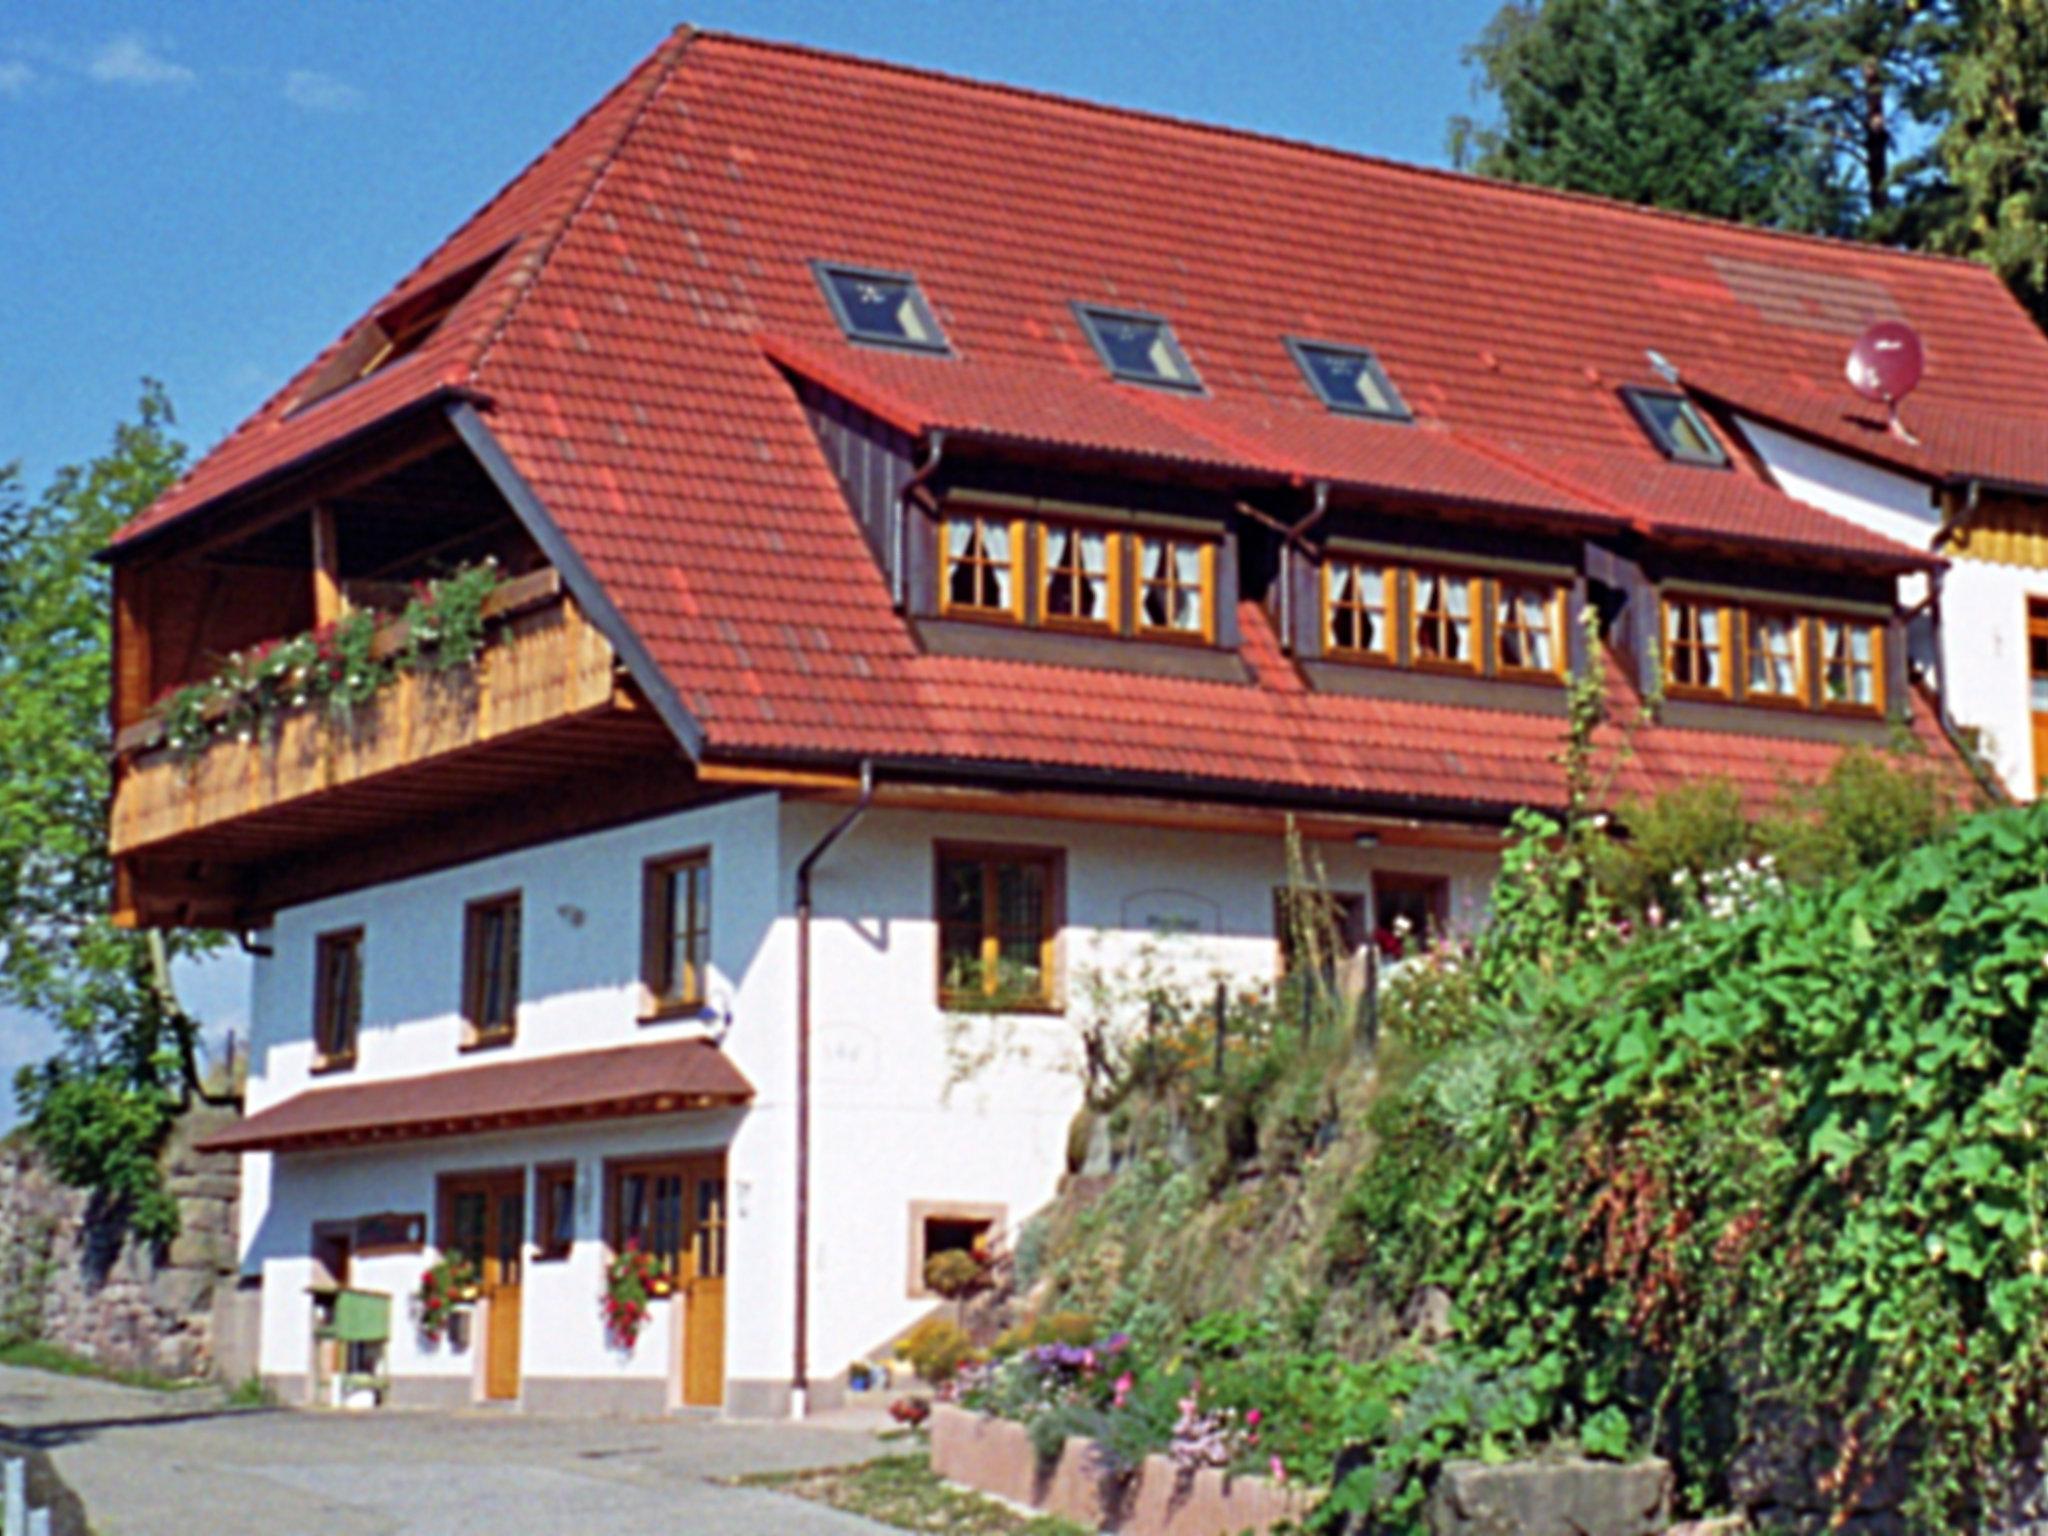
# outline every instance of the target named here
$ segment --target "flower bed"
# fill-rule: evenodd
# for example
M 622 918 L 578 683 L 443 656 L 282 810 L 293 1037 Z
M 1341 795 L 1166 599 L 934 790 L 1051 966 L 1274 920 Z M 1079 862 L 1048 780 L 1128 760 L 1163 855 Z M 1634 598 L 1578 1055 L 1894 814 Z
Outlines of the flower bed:
M 1095 1529 L 1112 1529 L 1130 1536 L 1234 1536 L 1243 1531 L 1262 1532 L 1304 1518 L 1310 1501 L 1297 1491 L 1256 1476 L 1232 1476 L 1220 1468 L 1186 1468 L 1165 1454 L 1151 1454 L 1123 1475 L 1116 1475 L 1096 1441 L 1069 1435 L 1050 1464 L 1040 1457 L 1025 1426 L 950 1404 L 938 1404 L 929 1419 L 933 1470 L 951 1481 Z

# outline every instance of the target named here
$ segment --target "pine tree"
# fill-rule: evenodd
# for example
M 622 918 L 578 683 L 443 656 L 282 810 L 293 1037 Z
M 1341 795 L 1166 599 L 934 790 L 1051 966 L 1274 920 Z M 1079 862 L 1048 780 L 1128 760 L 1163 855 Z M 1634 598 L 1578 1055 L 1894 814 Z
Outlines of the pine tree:
M 1801 116 L 1799 91 L 1788 76 L 1794 36 L 1767 0 L 1515 0 L 1501 10 L 1466 55 L 1500 112 L 1494 127 L 1456 119 L 1452 128 L 1453 159 L 1482 174 L 1724 218 L 1803 229 L 1837 231 L 1847 226 L 1853 207 L 1826 139 Z

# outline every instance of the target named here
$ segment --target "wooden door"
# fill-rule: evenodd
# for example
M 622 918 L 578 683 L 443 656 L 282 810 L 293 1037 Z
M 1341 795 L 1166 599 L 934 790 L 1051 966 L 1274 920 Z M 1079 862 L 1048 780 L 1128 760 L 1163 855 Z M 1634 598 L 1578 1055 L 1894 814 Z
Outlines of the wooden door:
M 723 1155 L 688 1163 L 688 1232 L 683 1290 L 686 1305 L 681 1398 L 687 1406 L 718 1406 L 723 1401 L 727 1232 L 727 1185 Z
M 520 1386 L 521 1303 L 525 1230 L 525 1181 L 523 1172 L 452 1180 L 446 1189 L 447 1237 L 442 1247 L 466 1255 L 479 1273 L 484 1311 L 484 1395 L 491 1400 L 517 1399 Z

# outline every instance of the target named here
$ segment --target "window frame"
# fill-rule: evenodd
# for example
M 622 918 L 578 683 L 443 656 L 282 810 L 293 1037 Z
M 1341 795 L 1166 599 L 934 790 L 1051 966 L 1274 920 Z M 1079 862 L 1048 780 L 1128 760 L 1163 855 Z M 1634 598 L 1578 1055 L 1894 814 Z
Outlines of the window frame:
M 817 258 L 810 262 L 813 274 L 825 297 L 830 311 L 846 339 L 856 344 L 942 356 L 952 356 L 951 344 L 923 293 L 916 273 Z M 859 327 L 836 287 L 835 278 L 902 284 L 918 317 L 936 340 L 926 341 L 871 332 Z
M 461 1013 L 465 1027 L 464 1050 L 488 1049 L 507 1045 L 516 1038 L 520 1005 L 524 947 L 522 891 L 514 889 L 466 901 L 463 916 Z M 510 967 L 510 976 L 497 978 L 508 983 L 506 1000 L 508 1017 L 501 1022 L 482 1018 L 489 979 L 484 975 L 483 928 L 489 916 L 510 910 L 511 945 L 501 951 L 500 965 Z
M 1658 389 L 1641 386 L 1623 386 L 1620 391 L 1626 405 L 1645 434 L 1668 461 L 1693 467 L 1727 469 L 1732 467 L 1732 458 L 1725 444 L 1692 399 L 1682 391 L 1674 389 Z M 1710 456 L 1703 456 L 1684 449 L 1650 411 L 1649 401 L 1676 401 L 1680 411 L 1711 449 Z
M 702 1012 L 707 1005 L 714 907 L 712 888 L 712 849 L 706 845 L 650 857 L 643 862 L 641 981 L 643 992 L 641 1022 L 649 1023 Z M 673 964 L 677 935 L 674 912 L 664 911 L 666 884 L 671 876 L 682 869 L 695 869 L 700 877 L 693 884 L 692 911 L 701 910 L 701 924 L 690 924 L 689 935 L 701 935 L 702 949 L 695 959 L 695 990 L 686 992 L 674 989 L 668 967 Z
M 935 995 L 941 1009 L 983 1012 L 1056 1014 L 1065 1012 L 1060 966 L 1060 944 L 1065 922 L 1066 850 L 1055 846 L 942 840 L 933 843 L 933 876 L 931 908 L 933 914 Z M 1046 892 L 1039 945 L 1040 986 L 1036 995 L 994 1002 L 996 973 L 991 973 L 981 995 L 972 995 L 949 990 L 946 983 L 947 923 L 942 910 L 946 864 L 955 861 L 978 861 L 990 870 L 1004 861 L 1042 865 L 1046 873 Z M 985 871 L 979 946 L 982 964 L 988 965 L 992 943 L 999 960 L 1001 936 L 1000 926 L 990 923 L 995 906 L 990 888 L 992 876 Z
M 1484 576 L 1449 565 L 1431 563 L 1403 565 L 1403 640 L 1408 656 L 1407 664 L 1415 670 L 1462 675 L 1484 675 L 1486 654 L 1487 586 Z M 1467 621 L 1470 632 L 1467 658 L 1460 660 L 1425 655 L 1419 643 L 1419 632 L 1423 617 L 1419 586 L 1424 577 L 1464 582 L 1468 595 Z M 1453 622 L 1447 613 L 1443 622 Z
M 533 1170 L 532 1212 L 529 1222 L 533 1262 L 559 1262 L 570 1258 L 575 1240 L 577 1181 L 577 1165 L 572 1161 L 538 1163 Z M 568 1230 L 557 1230 L 554 1207 L 549 1195 L 566 1184 L 568 1192 Z
M 924 1282 L 924 1268 L 931 1255 L 929 1226 L 935 1222 L 949 1222 L 982 1227 L 993 1242 L 1000 1241 L 1007 1224 L 1007 1206 L 990 1202 L 912 1200 L 909 1205 L 906 1298 L 914 1300 L 933 1299 L 936 1295 Z
M 1497 574 L 1486 578 L 1485 591 L 1489 618 L 1487 648 L 1493 676 L 1509 680 L 1559 682 L 1566 678 L 1570 672 L 1568 606 L 1571 583 L 1550 578 L 1512 574 Z M 1527 626 L 1504 624 L 1502 611 L 1507 590 L 1519 587 L 1549 587 L 1551 595 L 1547 605 L 1554 664 L 1547 668 L 1507 662 L 1502 653 L 1502 633 L 1511 628 L 1521 633 Z
M 1741 651 L 1739 663 L 1743 702 L 1767 708 L 1812 710 L 1815 698 L 1815 629 L 1814 616 L 1779 604 L 1755 604 L 1741 607 Z M 1758 653 L 1754 632 L 1758 620 L 1787 618 L 1793 625 L 1796 673 L 1794 691 L 1789 694 L 1755 687 L 1752 663 Z
M 1218 609 L 1217 572 L 1221 535 L 1178 530 L 1138 527 L 1131 542 L 1131 633 L 1137 638 L 1189 645 L 1215 645 Z M 1148 581 L 1145 572 L 1145 554 L 1148 541 L 1196 545 L 1200 554 L 1198 577 L 1203 619 L 1198 630 L 1184 630 L 1170 625 L 1156 626 L 1147 621 L 1144 606 L 1147 587 L 1161 584 Z M 1170 575 L 1167 591 L 1183 590 L 1177 578 Z
M 1372 665 L 1398 666 L 1400 662 L 1403 566 L 1374 555 L 1352 555 L 1338 551 L 1326 551 L 1320 561 L 1320 607 L 1321 647 L 1323 655 L 1349 662 Z M 1377 649 L 1338 645 L 1333 624 L 1338 610 L 1334 595 L 1334 576 L 1339 565 L 1351 568 L 1354 574 L 1379 570 L 1383 583 L 1384 645 Z M 1360 613 L 1373 611 L 1356 602 L 1344 606 Z
M 1662 690 L 1668 698 L 1728 701 L 1735 699 L 1734 679 L 1742 668 L 1734 616 L 1744 611 L 1740 605 L 1715 597 L 1659 592 L 1657 630 Z M 1706 684 L 1678 681 L 1674 671 L 1675 644 L 1671 636 L 1670 611 L 1680 606 L 1720 613 L 1722 638 L 1719 650 L 1722 664 L 1720 683 Z M 1697 641 L 1691 643 L 1692 650 L 1702 649 Z
M 1821 712 L 1867 718 L 1884 716 L 1889 706 L 1889 690 L 1887 685 L 1888 645 L 1888 624 L 1884 621 L 1841 613 L 1819 613 L 1814 616 L 1813 695 Z M 1867 630 L 1871 637 L 1871 656 L 1869 664 L 1872 683 L 1872 699 L 1869 703 L 1830 699 L 1828 691 L 1829 661 L 1826 642 L 1829 625 Z
M 1412 423 L 1413 414 L 1373 350 L 1364 346 L 1311 339 L 1290 335 L 1282 338 L 1290 356 L 1320 402 L 1334 413 L 1383 422 Z M 1390 405 L 1387 410 L 1379 410 L 1363 404 L 1337 400 L 1330 396 L 1310 360 L 1311 353 L 1358 359 L 1365 365 L 1365 371 Z
M 1125 530 L 1094 519 L 1053 515 L 1034 515 L 1024 520 L 1032 557 L 1028 563 L 1032 598 L 1026 621 L 1040 627 L 1086 634 L 1123 635 L 1123 612 L 1124 566 L 1127 558 Z M 1050 538 L 1055 529 L 1075 534 L 1100 533 L 1105 539 L 1107 613 L 1100 620 L 1053 614 L 1047 605 L 1047 590 L 1054 569 L 1050 560 Z
M 950 504 L 940 512 L 938 534 L 938 613 L 943 618 L 1022 626 L 1027 622 L 1026 593 L 1030 583 L 1030 562 L 1025 558 L 1031 517 L 994 509 L 984 512 L 976 509 L 982 504 L 969 501 L 957 509 Z M 955 602 L 951 593 L 951 576 L 956 558 L 950 550 L 949 528 L 958 522 L 1007 524 L 1010 538 L 1010 589 L 1008 607 L 998 608 Z M 976 561 L 977 565 L 995 569 L 995 563 Z
M 311 1069 L 315 1074 L 347 1070 L 355 1065 L 358 1057 L 363 1006 L 365 928 L 360 925 L 317 933 L 314 942 L 314 990 L 312 1024 L 313 1055 Z M 327 983 L 329 954 L 344 949 L 352 960 L 351 1018 L 347 1022 L 346 1046 L 328 1049 L 328 1042 L 335 1039 L 332 1021 L 327 1014 L 332 1000 Z
M 1072 309 L 1085 336 L 1112 379 L 1187 394 L 1207 394 L 1206 388 L 1168 318 L 1163 314 L 1075 299 Z M 1135 322 L 1157 326 L 1171 357 L 1184 374 L 1183 378 L 1170 378 L 1154 373 L 1128 369 L 1117 362 L 1105 342 L 1100 327 L 1103 321 Z

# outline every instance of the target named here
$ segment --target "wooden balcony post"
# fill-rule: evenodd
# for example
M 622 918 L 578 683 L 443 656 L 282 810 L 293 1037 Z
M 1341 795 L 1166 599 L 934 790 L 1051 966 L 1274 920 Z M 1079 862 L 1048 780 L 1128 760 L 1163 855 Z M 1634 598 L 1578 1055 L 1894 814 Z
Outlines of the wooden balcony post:
M 319 505 L 314 508 L 311 515 L 314 620 L 316 628 L 323 628 L 338 621 L 345 611 L 340 582 L 335 522 L 331 506 Z

